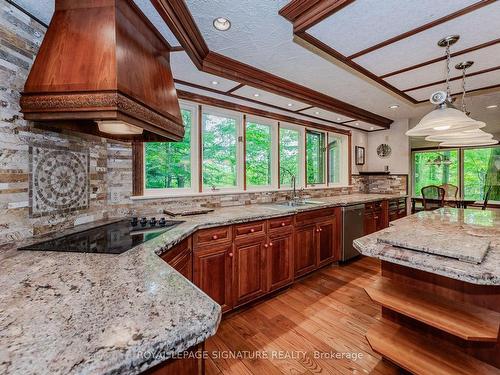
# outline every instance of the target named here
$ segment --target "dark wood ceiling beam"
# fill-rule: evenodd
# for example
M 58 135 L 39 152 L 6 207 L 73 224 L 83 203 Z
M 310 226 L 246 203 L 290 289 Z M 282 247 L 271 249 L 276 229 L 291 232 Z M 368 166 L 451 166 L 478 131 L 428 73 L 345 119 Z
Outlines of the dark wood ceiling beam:
M 198 103 L 236 111 L 257 116 L 274 119 L 274 120 L 291 123 L 313 128 L 349 135 L 351 131 L 324 125 L 301 119 L 263 110 L 250 107 L 230 102 L 215 98 L 197 94 L 190 92 L 181 90 L 177 90 L 180 99 L 192 101 Z
M 292 18 L 287 18 L 287 11 L 283 14 L 280 10 L 280 14 L 292 22 L 295 33 L 303 32 L 317 23 L 323 20 L 344 7 L 352 3 L 355 0 L 323 0 L 321 1 L 314 1 L 308 2 L 307 7 L 303 6 L 292 12 Z M 298 14 L 299 9 L 302 9 L 302 13 Z
M 444 55 L 437 58 L 432 59 L 415 65 L 404 68 L 379 76 L 379 78 L 384 79 L 388 77 L 403 73 L 412 70 L 428 65 L 438 62 L 446 60 L 446 56 Z M 470 47 L 466 49 L 455 52 L 451 54 L 452 58 L 457 56 L 478 50 L 484 48 L 500 43 L 500 38 L 499 38 L 474 46 Z
M 150 0 L 153 5 L 166 23 L 179 42 L 184 48 L 198 69 L 202 69 L 203 59 L 208 55 L 209 51 L 208 47 L 204 40 L 185 3 L 183 0 Z
M 241 83 L 236 86 L 227 91 L 227 93 L 232 93 L 237 90 L 245 86 L 245 85 Z
M 373 80 L 382 86 L 391 91 L 404 98 L 410 102 L 414 104 L 417 102 L 415 99 L 401 91 L 376 75 L 348 58 L 342 54 L 316 38 L 305 32 L 296 34 L 296 36 L 334 58 L 340 61 L 346 65 L 364 75 Z M 362 119 L 358 117 L 359 120 L 363 120 Z
M 467 90 L 467 94 L 471 94 L 472 93 L 485 91 L 490 90 L 495 90 L 500 88 L 500 84 L 496 84 L 471 90 Z M 462 94 L 462 91 L 458 91 L 460 92 L 452 93 L 451 96 L 453 97 L 458 96 Z M 426 100 L 422 100 L 418 101 L 419 104 L 429 102 L 429 101 L 427 98 Z
M 150 0 L 193 61 L 199 70 L 264 90 L 311 105 L 384 127 L 389 128 L 392 120 L 365 110 L 292 82 L 246 64 L 237 61 L 209 50 L 187 6 L 183 0 Z M 321 0 L 322 7 L 341 7 L 348 0 Z
M 268 91 L 278 95 L 283 96 L 311 105 L 371 123 L 388 128 L 393 121 L 357 107 L 282 78 L 219 54 L 214 52 L 210 52 L 203 62 L 203 71 L 209 73 L 246 84 L 247 85 Z
M 401 91 L 406 92 L 407 92 L 416 90 L 436 85 L 446 83 L 446 79 L 438 81 L 429 83 L 403 90 Z M 466 73 L 466 77 L 470 77 L 487 73 L 500 69 L 500 66 L 496 66 L 491 68 L 485 69 L 467 74 Z M 462 79 L 462 75 L 461 75 L 450 78 L 450 81 L 454 81 L 457 80 Z
M 414 29 L 401 34 L 386 40 L 375 45 L 367 48 L 358 52 L 347 57 L 349 59 L 354 59 L 371 52 L 384 47 L 388 45 L 409 37 L 429 29 L 443 23 L 464 15 L 485 6 L 495 2 L 497 0 L 481 0 L 467 7 L 428 23 Z
M 235 94 L 232 92 L 219 90 L 209 87 L 204 86 L 194 83 L 177 79 L 173 79 L 175 83 L 190 87 L 215 93 L 220 95 L 224 95 L 233 98 L 246 101 L 254 104 L 263 105 L 277 110 L 284 111 L 288 112 L 292 114 L 297 114 L 316 120 L 324 121 L 333 125 L 340 125 L 357 130 L 367 131 L 367 130 L 360 128 L 348 125 L 343 125 L 347 122 L 354 121 L 358 120 L 352 120 L 341 122 L 334 121 L 307 114 L 300 112 L 314 107 L 312 106 L 297 110 L 292 110 L 267 103 L 250 98 L 245 97 Z
M 299 16 L 321 1 L 322 0 L 292 0 L 286 5 L 277 12 L 283 17 L 292 22 L 296 20 Z

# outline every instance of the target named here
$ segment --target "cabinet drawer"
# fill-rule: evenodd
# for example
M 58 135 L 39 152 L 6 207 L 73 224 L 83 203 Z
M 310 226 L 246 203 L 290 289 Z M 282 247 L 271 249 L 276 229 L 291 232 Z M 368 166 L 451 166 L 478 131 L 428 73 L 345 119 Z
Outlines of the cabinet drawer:
M 296 214 L 296 225 L 304 225 L 315 222 L 320 221 L 323 219 L 327 220 L 331 218 L 331 217 L 335 215 L 335 208 L 333 206 L 332 208 L 320 209 L 305 212 Z
M 368 210 L 380 210 L 382 207 L 382 201 L 378 201 L 374 202 L 369 202 L 365 204 L 365 209 Z
M 232 238 L 232 232 L 230 226 L 224 226 L 222 227 L 218 227 L 200 230 L 194 236 L 194 242 L 195 246 L 203 245 L 208 244 L 221 243 L 230 242 Z
M 293 216 L 289 216 L 287 217 L 283 217 L 269 220 L 269 230 L 271 231 L 275 231 L 280 229 L 285 230 L 291 230 L 293 225 Z
M 259 222 L 254 222 L 237 225 L 234 226 L 235 236 L 236 239 L 242 238 L 244 237 L 261 235 L 265 234 L 266 230 L 265 229 L 265 221 L 257 221 Z

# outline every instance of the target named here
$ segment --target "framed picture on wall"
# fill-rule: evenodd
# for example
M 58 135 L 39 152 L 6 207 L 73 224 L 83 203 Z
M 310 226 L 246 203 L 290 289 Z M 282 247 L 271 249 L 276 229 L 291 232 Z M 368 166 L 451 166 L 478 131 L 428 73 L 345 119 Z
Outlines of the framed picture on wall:
M 365 148 L 360 146 L 355 146 L 355 164 L 358 165 L 364 165 L 365 163 Z

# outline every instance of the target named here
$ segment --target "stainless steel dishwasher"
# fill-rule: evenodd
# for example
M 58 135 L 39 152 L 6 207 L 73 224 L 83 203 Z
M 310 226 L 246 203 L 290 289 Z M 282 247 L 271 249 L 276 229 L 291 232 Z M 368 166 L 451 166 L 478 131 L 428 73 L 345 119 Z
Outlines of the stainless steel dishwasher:
M 362 237 L 364 234 L 364 222 L 365 204 L 358 204 L 360 205 L 347 206 L 342 208 L 343 223 L 342 240 L 342 256 L 341 261 L 346 261 L 359 255 L 359 253 L 353 246 L 353 240 Z

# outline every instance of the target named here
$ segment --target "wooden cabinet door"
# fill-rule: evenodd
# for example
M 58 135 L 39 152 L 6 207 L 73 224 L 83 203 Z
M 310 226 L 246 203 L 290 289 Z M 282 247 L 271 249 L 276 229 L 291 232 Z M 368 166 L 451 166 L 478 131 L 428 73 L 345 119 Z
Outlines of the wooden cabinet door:
M 266 290 L 266 251 L 268 245 L 265 237 L 264 237 L 234 243 L 234 274 L 233 291 L 234 295 L 235 307 L 250 301 L 264 294 Z
M 226 244 L 224 245 L 214 245 L 196 249 L 193 254 L 194 258 L 193 275 L 193 280 L 195 284 L 215 301 L 221 305 L 223 312 L 230 310 L 233 306 L 231 293 L 233 266 L 232 244 Z
M 291 231 L 288 231 L 288 233 L 271 235 L 269 238 L 269 246 L 267 249 L 267 283 L 268 291 L 272 291 L 284 286 L 293 282 L 294 275 L 293 250 L 293 235 Z
M 365 211 L 364 222 L 364 234 L 367 235 L 375 232 L 376 230 L 376 225 L 373 212 L 371 211 Z
M 332 218 L 334 219 L 325 222 L 319 223 L 317 226 L 318 234 L 317 232 L 318 256 L 318 266 L 322 266 L 333 261 L 334 259 L 336 245 L 337 241 L 336 236 L 336 217 Z
M 302 227 L 296 228 L 294 246 L 294 273 L 296 278 L 307 273 L 315 269 L 317 265 L 317 247 L 316 240 L 317 234 L 316 229 L 316 225 L 313 224 Z

